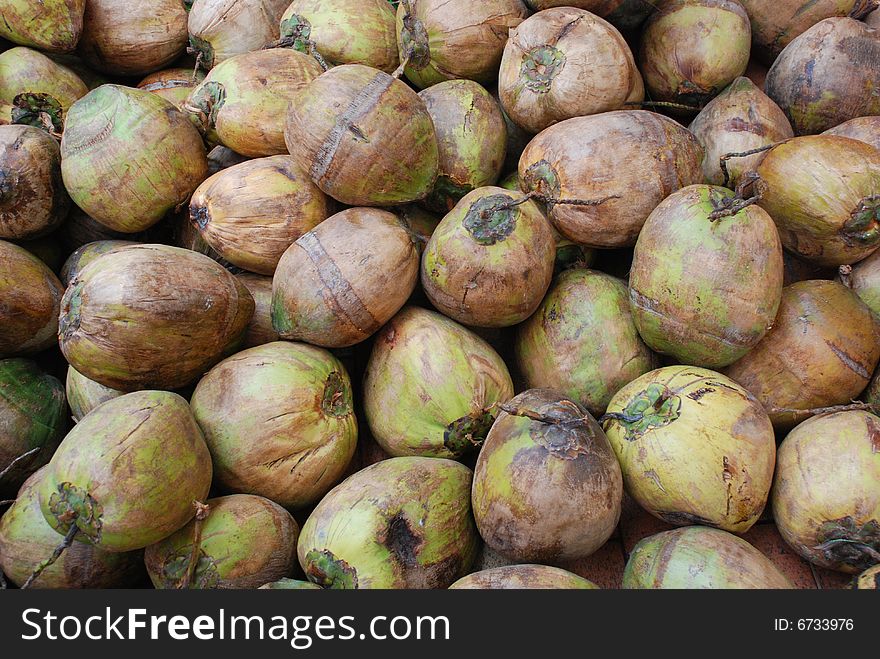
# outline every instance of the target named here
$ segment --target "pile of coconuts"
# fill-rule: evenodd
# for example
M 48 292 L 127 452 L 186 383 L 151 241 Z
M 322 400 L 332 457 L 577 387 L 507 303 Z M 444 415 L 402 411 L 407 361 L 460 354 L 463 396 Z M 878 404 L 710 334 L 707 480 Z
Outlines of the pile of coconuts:
M 742 536 L 757 525 L 770 526 L 804 562 L 852 576 L 854 588 L 877 588 L 880 563 L 880 3 L 871 0 L 210 0 L 122 3 L 109 0 L 0 1 L 0 588 L 598 588 L 793 588 L 787 572 Z M 588 559 L 611 541 L 619 547 L 622 506 L 657 518 L 661 532 L 625 545 L 626 568 L 608 584 Z

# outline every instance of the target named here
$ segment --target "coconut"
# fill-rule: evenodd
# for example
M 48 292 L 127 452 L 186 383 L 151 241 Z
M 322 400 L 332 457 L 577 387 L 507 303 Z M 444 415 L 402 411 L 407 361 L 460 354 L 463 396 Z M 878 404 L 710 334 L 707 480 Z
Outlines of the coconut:
M 422 89 L 449 79 L 463 78 L 485 83 L 492 81 L 498 71 L 509 30 L 523 22 L 530 13 L 522 0 L 487 0 L 477 3 L 466 0 L 404 0 L 398 4 L 396 23 L 399 56 L 409 80 Z
M 70 201 L 61 179 L 61 155 L 57 142 L 44 131 L 30 126 L 16 125 L 0 126 L 0 239 L 25 240 L 48 234 L 62 223 L 70 209 Z
M 408 589 L 445 588 L 468 572 L 478 550 L 479 538 L 471 516 L 470 493 L 472 474 L 468 468 L 451 460 L 431 458 L 407 457 L 388 459 L 361 470 L 330 491 L 316 507 L 303 526 L 298 545 L 299 561 L 310 581 L 329 588 L 404 588 Z
M 272 287 L 272 277 L 245 272 L 234 275 L 250 293 L 255 302 L 255 311 L 247 329 L 242 348 L 250 348 L 280 340 L 272 324 L 271 313 Z
M 390 73 L 396 70 L 399 64 L 394 7 L 385 0 L 336 0 L 331 4 L 318 0 L 295 0 L 289 4 L 281 19 L 280 30 L 282 42 L 288 41 L 297 49 L 311 54 L 315 51 L 330 64 L 362 64 Z
M 364 380 L 364 408 L 372 435 L 385 451 L 394 456 L 417 455 L 449 458 L 462 456 L 483 442 L 497 414 L 494 406 L 513 397 L 513 387 L 507 367 L 495 351 L 480 337 L 440 314 L 416 307 L 405 307 L 380 332 L 373 347 Z
M 781 0 L 771 3 L 766 0 L 739 0 L 750 17 L 754 50 L 764 61 L 772 62 L 789 43 L 821 20 L 832 17 L 843 17 L 849 15 L 857 5 L 861 4 L 863 0 Z
M 838 282 L 819 280 L 810 280 L 796 283 L 783 289 L 782 298 L 774 325 L 761 342 L 747 355 L 726 369 L 725 373 L 756 396 L 768 410 L 775 426 L 784 430 L 810 414 L 798 414 L 794 410 L 806 410 L 847 403 L 865 389 L 880 358 L 880 344 L 871 310 L 850 290 Z
M 694 136 L 681 125 L 666 117 L 648 111 L 628 110 L 570 119 L 550 127 L 534 138 L 523 153 L 519 163 L 520 185 L 525 192 L 537 192 L 548 204 L 548 217 L 560 233 L 577 244 L 606 248 L 634 245 L 646 218 L 662 200 L 681 187 L 702 182 L 702 149 Z
M 84 13 L 82 34 L 78 46 L 78 53 L 89 66 L 101 72 L 117 76 L 141 76 L 165 67 L 170 64 L 184 52 L 187 40 L 187 12 L 181 0 L 138 0 L 121 3 L 116 0 L 88 0 Z
M 630 49 L 622 35 L 611 24 L 589 12 L 571 7 L 561 7 L 540 12 L 513 29 L 504 50 L 499 79 L 499 94 L 506 113 L 516 124 L 533 133 L 565 119 L 621 109 L 627 101 L 642 101 L 644 88 Z
M 842 266 L 840 279 L 844 284 L 855 292 L 864 303 L 868 306 L 878 319 L 880 319 L 880 252 L 876 252 L 866 259 L 860 262 L 854 267 Z
M 858 573 L 880 562 L 880 418 L 862 410 L 851 410 L 813 417 L 803 422 L 791 431 L 779 447 L 777 471 L 774 482 L 772 501 L 775 522 L 782 536 L 795 551 L 807 560 L 822 567 L 849 573 Z
M 422 285 L 431 302 L 439 311 L 463 324 L 482 327 L 507 327 L 523 321 L 537 309 L 552 280 L 555 255 L 555 241 L 550 225 L 535 202 L 523 199 L 521 194 L 494 187 L 482 187 L 468 194 L 445 216 L 429 240 L 422 259 L 421 277 Z
M 279 38 L 279 22 L 285 10 L 289 4 L 289 0 L 195 0 L 189 12 L 188 21 L 189 43 L 196 55 L 200 66 L 207 70 L 236 55 L 259 50 Z
M 787 118 L 778 106 L 746 77 L 739 77 L 719 95 L 707 104 L 689 127 L 704 148 L 703 169 L 706 181 L 713 184 L 735 186 L 746 172 L 756 169 L 766 155 L 765 151 L 742 157 L 735 154 L 757 150 L 792 137 L 793 132 Z
M 316 584 L 306 581 L 288 578 L 283 578 L 276 581 L 265 584 L 259 587 L 259 589 L 303 589 L 320 590 L 322 588 Z
M 869 568 L 856 577 L 852 584 L 852 588 L 855 589 L 876 590 L 880 589 L 880 563 L 871 568 Z
M 489 589 L 493 590 L 506 589 L 599 589 L 594 583 L 575 574 L 559 568 L 534 564 L 520 564 L 487 569 L 469 574 L 450 585 L 449 589 Z
M 35 362 L 27 359 L 14 358 L 0 360 L 0 471 L 5 472 L 0 478 L 0 492 L 15 492 L 32 473 L 47 463 L 63 437 L 67 427 L 64 388 L 56 378 L 43 371 Z
M 253 589 L 292 574 L 296 566 L 296 545 L 300 529 L 289 512 L 274 502 L 259 496 L 237 494 L 208 500 L 195 519 L 168 537 L 147 547 L 143 558 L 152 583 L 157 589 Z
M 673 356 L 677 362 L 717 369 L 733 363 L 757 345 L 773 323 L 782 296 L 783 270 L 782 248 L 773 220 L 764 210 L 754 205 L 747 206 L 730 190 L 718 186 L 694 185 L 673 193 L 652 212 L 639 235 L 630 272 L 629 295 L 635 323 L 644 341 L 655 351 Z
M 125 392 L 107 387 L 87 378 L 71 366 L 68 366 L 66 381 L 66 391 L 67 401 L 71 411 L 73 420 L 76 424 L 92 410 L 103 402 L 122 396 Z
M 0 358 L 5 357 L 39 352 L 55 345 L 57 340 L 59 308 L 64 288 L 53 272 L 38 258 L 23 248 L 5 241 L 0 241 L 0 324 L 3 330 L 0 334 Z
M 139 245 L 123 248 L 105 255 L 86 266 L 69 285 L 61 304 L 59 339 L 62 351 L 70 364 L 85 376 L 109 387 L 128 391 L 146 388 L 174 389 L 189 384 L 240 344 L 254 310 L 254 302 L 247 290 L 235 277 L 209 258 L 191 251 L 163 245 Z
M 758 203 L 775 220 L 784 246 L 796 254 L 824 266 L 850 264 L 865 258 L 877 249 L 880 241 L 880 151 L 860 141 L 838 136 L 824 135 L 794 138 L 769 150 L 757 171 L 766 188 Z
M 54 61 L 38 51 L 23 47 L 16 47 L 0 54 L 0 100 L 11 105 L 19 94 L 27 93 L 48 95 L 58 103 L 65 113 L 76 100 L 88 93 L 89 89 L 74 71 Z
M 499 105 L 488 92 L 476 82 L 465 80 L 450 80 L 430 87 L 419 94 L 426 107 L 434 125 L 439 147 L 439 175 L 433 192 L 426 201 L 429 207 L 439 212 L 448 212 L 467 193 L 476 188 L 495 184 L 500 176 L 505 157 L 507 136 L 503 117 Z
M 852 119 L 827 130 L 822 134 L 829 135 L 835 135 L 847 137 L 864 142 L 880 150 L 880 116 L 865 116 Z
M 204 80 L 205 74 L 199 71 L 194 72 L 187 68 L 172 68 L 159 71 L 149 75 L 139 82 L 137 88 L 151 92 L 160 96 L 176 107 L 181 108 L 191 92 L 200 82 Z
M 3 19 L 0 23 L 0 36 L 15 43 L 54 52 L 68 52 L 75 49 L 83 28 L 83 16 L 86 0 L 42 0 L 36 4 L 31 0 L 7 0 L 3 7 Z
M 515 343 L 516 363 L 526 386 L 532 388 L 549 388 L 571 397 L 595 415 L 603 414 L 613 395 L 622 387 L 657 366 L 654 355 L 641 339 L 636 329 L 630 309 L 626 284 L 619 279 L 594 270 L 574 268 L 559 275 L 536 313 L 520 326 Z
M 724 531 L 702 527 L 692 527 L 662 532 L 644 539 L 635 545 L 623 573 L 623 589 L 793 589 L 793 584 L 765 555 L 744 540 Z
M 487 437 L 477 459 L 473 480 L 472 503 L 477 527 L 487 545 L 507 557 L 518 562 L 557 563 L 585 558 L 602 546 L 615 530 L 620 516 L 623 484 L 619 465 L 604 433 L 589 413 L 577 403 L 548 389 L 531 389 L 510 400 L 503 408 Z
M 137 245 L 137 242 L 121 240 L 103 240 L 85 244 L 70 255 L 64 263 L 60 273 L 60 279 L 65 288 L 74 279 L 78 276 L 79 272 L 87 265 L 96 259 L 103 255 L 127 246 Z
M 673 525 L 700 524 L 738 533 L 746 532 L 759 518 L 768 499 L 773 475 L 776 445 L 771 421 L 760 403 L 745 389 L 725 376 L 710 370 L 686 366 L 669 366 L 646 374 L 623 388 L 613 398 L 604 419 L 603 427 L 620 463 L 627 492 L 649 513 Z
M 184 106 L 207 132 L 214 131 L 222 144 L 245 156 L 256 157 L 275 155 L 286 153 L 284 134 L 286 113 L 291 100 L 311 81 L 320 75 L 322 69 L 314 59 L 296 51 L 280 48 L 273 48 L 234 56 L 211 70 L 203 82 L 192 91 Z
M 880 114 L 880 96 L 867 91 L 880 86 L 880 32 L 852 18 L 828 18 L 816 24 L 792 41 L 778 57 L 769 71 L 766 82 L 766 92 L 786 113 L 796 134 L 801 135 L 819 133 L 855 117 Z
M 116 85 L 103 85 L 75 103 L 68 114 L 61 148 L 63 180 L 68 192 L 75 203 L 91 217 L 111 229 L 128 233 L 142 231 L 158 222 L 169 210 L 188 200 L 193 191 L 208 173 L 205 150 L 199 134 L 189 121 L 168 102 L 152 93 Z
M 414 244 L 421 255 L 431 236 L 442 219 L 435 214 L 415 204 L 394 207 L 392 210 L 406 227 Z
M 222 170 L 210 177 L 196 189 L 189 206 L 190 217 L 206 242 L 224 259 L 234 265 L 259 274 L 273 275 L 281 257 L 291 244 L 329 216 L 327 198 L 289 156 L 279 155 L 251 160 Z
M 16 586 L 22 586 L 43 558 L 50 556 L 59 543 L 60 536 L 47 522 L 42 513 L 38 494 L 46 469 L 44 468 L 33 475 L 24 483 L 14 503 L 0 519 L 0 568 Z M 87 544 L 75 543 L 55 563 L 44 570 L 33 586 L 43 589 L 114 588 L 135 587 L 140 580 L 144 570 L 142 552 L 111 553 Z
M 68 433 L 51 460 L 38 490 L 43 515 L 51 526 L 62 535 L 75 534 L 75 539 L 114 552 L 132 551 L 157 542 L 184 526 L 194 516 L 193 501 L 204 501 L 211 483 L 211 459 L 202 435 L 186 401 L 177 394 L 157 391 L 142 391 L 121 396 L 95 408 Z
M 291 106 L 285 130 L 285 140 L 290 153 L 323 191 L 344 204 L 365 206 L 394 205 L 423 199 L 434 189 L 439 163 L 438 144 L 432 121 L 423 101 L 404 83 L 381 71 L 361 65 L 342 65 L 329 70 L 306 87 Z
M 748 15 L 738 0 L 665 0 L 648 19 L 641 38 L 639 64 L 648 91 L 654 100 L 701 107 L 746 71 L 751 45 L 751 29 Z
M 262 495 L 288 508 L 300 508 L 316 502 L 341 478 L 353 456 L 357 440 L 357 423 L 354 415 L 350 380 L 343 365 L 325 350 L 299 343 L 275 342 L 238 353 L 217 365 L 201 379 L 192 397 L 193 412 L 203 431 L 213 459 L 216 483 L 227 491 Z
M 294 242 L 280 259 L 273 281 L 272 318 L 274 328 L 283 339 L 304 341 L 327 347 L 347 347 L 363 341 L 376 332 L 405 304 L 415 287 L 418 271 L 418 250 L 407 229 L 392 212 L 367 208 L 353 208 L 332 216 Z

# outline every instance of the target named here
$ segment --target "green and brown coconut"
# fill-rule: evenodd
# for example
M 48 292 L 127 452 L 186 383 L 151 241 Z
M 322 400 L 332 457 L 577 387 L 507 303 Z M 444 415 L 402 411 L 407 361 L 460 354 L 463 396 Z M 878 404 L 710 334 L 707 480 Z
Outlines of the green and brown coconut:
M 43 236 L 53 231 L 64 221 L 70 208 L 70 198 L 65 190 L 61 175 L 61 155 L 57 142 L 44 131 L 27 125 L 2 125 L 0 129 L 0 240 L 28 240 Z
M 786 429 L 811 415 L 808 410 L 846 403 L 860 394 L 868 384 L 880 358 L 880 343 L 872 312 L 855 293 L 838 282 L 821 280 L 805 280 L 784 288 L 780 305 L 773 327 L 756 347 L 741 359 L 725 369 L 724 373 L 754 394 L 767 409 L 776 428 Z
M 505 404 L 487 437 L 477 459 L 472 492 L 472 503 L 478 530 L 489 547 L 518 562 L 560 563 L 589 556 L 604 544 L 615 530 L 619 519 L 623 488 L 620 467 L 603 431 L 589 413 L 577 403 L 548 389 L 530 389 Z
M 127 233 L 142 231 L 157 223 L 168 211 L 187 200 L 208 172 L 204 145 L 196 128 L 167 101 L 152 93 L 117 85 L 103 85 L 76 102 L 67 115 L 61 148 L 63 180 L 68 192 L 75 203 L 92 218 L 114 230 Z
M 42 512 L 38 495 L 47 468 L 43 468 L 30 477 L 22 486 L 14 503 L 0 518 L 0 568 L 14 585 L 21 587 L 43 559 L 51 555 L 61 540 L 61 536 L 47 522 Z M 74 543 L 54 564 L 46 568 L 32 586 L 41 589 L 116 588 L 134 587 L 142 580 L 144 569 L 142 552 L 109 552 L 85 543 Z
M 190 68 L 169 68 L 151 74 L 141 80 L 138 84 L 138 88 L 158 95 L 171 103 L 176 107 L 181 108 L 194 88 L 205 79 L 205 74 L 200 71 L 193 72 Z
M 272 319 L 274 328 L 283 339 L 300 340 L 327 347 L 347 347 L 363 341 L 380 329 L 407 302 L 417 282 L 419 262 L 418 250 L 407 227 L 391 212 L 369 208 L 352 208 L 332 216 L 294 242 L 281 258 L 273 280 Z
M 870 116 L 858 117 L 851 119 L 825 131 L 823 134 L 828 135 L 835 135 L 852 138 L 866 143 L 880 150 L 880 116 Z
M 205 78 L 191 93 L 184 107 L 210 139 L 214 139 L 238 153 L 250 157 L 270 156 L 286 153 L 284 130 L 288 108 L 293 98 L 322 73 L 322 69 L 313 58 L 291 49 L 271 48 L 234 56 L 212 69 Z
M 260 586 L 259 589 L 266 589 L 264 590 L 277 589 L 281 590 L 292 589 L 320 590 L 323 588 L 311 582 L 288 578 L 283 578 Z
M 550 225 L 536 202 L 520 194 L 496 187 L 483 187 L 466 194 L 443 219 L 430 238 L 422 258 L 421 277 L 422 286 L 433 305 L 444 314 L 466 325 L 482 327 L 507 327 L 523 321 L 535 311 L 543 298 L 552 280 L 556 252 L 554 236 Z
M 207 500 L 197 511 L 195 518 L 178 531 L 145 549 L 144 559 L 152 584 L 159 589 L 254 589 L 292 574 L 297 566 L 296 547 L 300 529 L 291 514 L 276 503 L 263 497 L 245 494 L 235 494 Z
M 271 312 L 272 290 L 272 277 L 245 272 L 234 275 L 250 293 L 254 300 L 255 306 L 254 314 L 248 326 L 242 345 L 242 349 L 254 347 L 279 340 L 279 336 L 272 324 Z
M 547 216 L 562 235 L 579 244 L 603 248 L 612 248 L 634 245 L 646 218 L 663 199 L 682 187 L 703 182 L 702 149 L 694 135 L 675 121 L 656 113 L 638 110 L 623 110 L 565 120 L 543 131 L 531 141 L 524 151 L 519 164 L 520 188 L 526 192 L 534 192 L 547 203 Z
M 424 103 L 411 88 L 383 71 L 362 65 L 354 64 L 334 67 L 307 85 L 290 108 L 285 129 L 285 140 L 290 153 L 323 191 L 342 203 L 354 206 L 384 206 L 401 204 L 424 199 L 434 188 L 439 168 L 439 150 L 433 123 Z
M 101 240 L 86 244 L 71 253 L 64 263 L 60 272 L 60 280 L 65 287 L 78 276 L 81 270 L 87 265 L 103 255 L 117 250 L 121 248 L 140 244 L 134 241 L 120 240 Z
M 0 23 L 0 36 L 14 43 L 53 52 L 69 52 L 74 50 L 80 38 L 83 27 L 83 14 L 87 0 L 42 0 L 36 3 L 32 0 L 8 0 L 3 6 L 3 19 Z
M 201 67 L 208 70 L 234 56 L 260 49 L 279 39 L 279 22 L 290 0 L 195 0 L 190 8 L 187 21 L 190 47 Z
M 381 447 L 391 455 L 402 456 L 460 457 L 478 447 L 486 437 L 497 414 L 496 404 L 505 402 L 513 396 L 513 386 L 506 366 L 498 354 L 480 337 L 438 313 L 415 307 L 404 307 L 382 330 L 376 338 L 364 379 L 364 409 L 372 434 Z
M 468 468 L 454 461 L 434 458 L 403 457 L 384 460 L 354 474 L 328 493 L 317 506 L 303 526 L 298 545 L 299 560 L 309 580 L 322 586 L 339 589 L 398 588 L 414 589 L 445 588 L 469 572 L 479 547 L 479 537 L 471 515 L 470 496 L 472 473 Z
M 246 270 L 265 275 L 273 275 L 281 257 L 291 244 L 328 217 L 329 200 L 289 155 L 279 155 L 250 160 L 222 170 L 204 181 L 195 191 L 189 205 L 190 219 L 197 227 L 202 237 L 225 261 Z
M 102 403 L 125 394 L 126 392 L 107 387 L 87 378 L 70 365 L 67 371 L 65 389 L 68 403 L 74 423 L 77 423 L 93 409 Z
M 629 293 L 634 321 L 644 341 L 656 352 L 671 355 L 677 362 L 717 369 L 735 362 L 758 344 L 773 323 L 782 296 L 783 270 L 782 246 L 772 218 L 758 206 L 749 205 L 727 188 L 695 184 L 673 193 L 652 212 L 639 235 L 630 272 Z
M 727 377 L 707 369 L 684 366 L 670 366 L 653 371 L 632 382 L 615 395 L 604 418 L 603 427 L 620 463 L 627 492 L 649 513 L 673 525 L 699 524 L 738 533 L 746 532 L 760 517 L 769 496 L 774 470 L 776 445 L 772 425 L 766 411 L 748 391 Z
M 12 105 L 19 94 L 43 94 L 55 100 L 61 108 L 62 112 L 66 113 L 74 102 L 88 93 L 89 89 L 76 73 L 67 67 L 54 61 L 38 51 L 23 47 L 16 47 L 0 54 L 0 101 Z
M 596 271 L 576 267 L 559 274 L 537 311 L 519 327 L 514 348 L 517 365 L 526 385 L 531 388 L 549 388 L 571 397 L 597 416 L 604 413 L 613 395 L 626 384 L 658 366 L 656 358 L 640 337 L 633 320 L 626 283 L 612 276 Z
M 141 391 L 121 396 L 95 408 L 70 431 L 50 461 L 39 489 L 40 506 L 50 526 L 64 536 L 113 552 L 132 551 L 157 542 L 184 526 L 194 515 L 193 501 L 204 501 L 210 487 L 212 472 L 210 455 L 201 432 L 186 401 L 177 394 L 157 391 Z
M 875 251 L 872 255 L 853 266 L 842 265 L 839 270 L 839 278 L 842 283 L 855 292 L 864 303 L 869 307 L 876 317 L 880 320 L 880 251 Z
M 520 564 L 487 569 L 472 573 L 458 580 L 448 587 L 452 589 L 489 589 L 493 590 L 506 589 L 599 589 L 594 583 L 577 575 L 560 568 L 535 564 Z
M 406 64 L 405 71 L 408 79 L 422 89 L 449 79 L 463 78 L 485 83 L 493 80 L 498 71 L 509 30 L 523 22 L 530 13 L 522 0 L 486 0 L 476 3 L 469 0 L 402 0 L 398 5 L 396 21 L 400 61 Z
M 61 305 L 59 339 L 62 351 L 70 364 L 87 377 L 109 387 L 128 391 L 147 388 L 175 389 L 193 382 L 214 364 L 239 347 L 254 310 L 254 302 L 247 290 L 232 274 L 206 256 L 184 249 L 162 245 L 135 245 L 109 253 L 86 266 L 69 285 Z
M 332 4 L 319 0 L 293 0 L 282 15 L 280 24 L 281 42 L 311 55 L 316 51 L 329 65 L 362 64 L 390 73 L 394 72 L 399 64 L 395 11 L 391 3 L 386 0 L 335 0 Z
M 351 382 L 343 365 L 327 351 L 304 344 L 279 341 L 240 352 L 217 365 L 200 380 L 191 399 L 193 412 L 203 431 L 213 459 L 216 483 L 226 491 L 262 495 L 288 508 L 301 508 L 316 502 L 343 476 L 355 451 L 357 440 L 357 424 L 353 408 Z
M 765 555 L 743 539 L 721 530 L 703 527 L 691 527 L 662 532 L 642 540 L 633 548 L 623 574 L 623 589 L 793 589 L 793 584 Z
M 58 316 L 64 288 L 54 273 L 38 258 L 22 247 L 0 240 L 0 299 L 3 303 L 0 307 L 0 326 L 3 330 L 0 334 L 0 358 L 38 352 L 54 346 L 57 340 Z

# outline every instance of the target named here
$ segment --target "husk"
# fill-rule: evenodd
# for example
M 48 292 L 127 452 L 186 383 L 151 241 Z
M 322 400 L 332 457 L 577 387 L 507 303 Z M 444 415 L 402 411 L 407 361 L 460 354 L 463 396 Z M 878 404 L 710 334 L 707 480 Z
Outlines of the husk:
M 791 42 L 775 61 L 767 76 L 766 92 L 788 116 L 796 135 L 820 133 L 855 117 L 880 114 L 880 96 L 866 91 L 880 87 L 880 32 L 850 18 L 830 18 L 817 23 Z
M 190 217 L 207 243 L 224 259 L 234 265 L 259 274 L 272 275 L 285 251 L 295 241 L 329 216 L 328 199 L 288 155 L 281 155 L 251 160 L 225 169 L 213 175 L 196 189 L 189 206 Z
M 237 153 L 231 149 L 221 145 L 213 148 L 208 154 L 208 172 L 210 176 L 222 170 L 232 166 L 249 160 L 249 158 Z
M 880 418 L 864 411 L 853 410 L 814 417 L 797 426 L 780 445 L 772 500 L 775 521 L 781 535 L 794 550 L 807 560 L 819 566 L 849 573 L 857 573 L 875 564 L 880 544 Z
M 188 68 L 169 68 L 149 75 L 139 82 L 137 88 L 151 92 L 163 98 L 179 109 L 181 108 L 191 92 L 204 78 L 205 74 L 199 70 L 195 74 L 195 81 L 193 70 Z
M 68 366 L 65 389 L 73 420 L 76 424 L 100 404 L 112 399 L 122 396 L 125 392 L 107 387 L 84 376 L 73 367 Z
M 858 140 L 866 143 L 874 147 L 880 151 L 880 116 L 864 116 L 849 120 L 827 130 L 822 134 L 829 135 L 836 135 Z
M 880 344 L 871 311 L 855 294 L 839 283 L 821 280 L 810 280 L 796 283 L 783 289 L 782 300 L 773 326 L 764 338 L 751 352 L 723 372 L 754 394 L 769 411 L 774 424 L 779 429 L 786 429 L 808 416 L 773 410 L 817 408 L 847 403 L 860 394 L 867 385 L 880 357 Z
M 36 4 L 33 0 L 8 0 L 3 6 L 3 21 L 0 21 L 0 36 L 17 44 L 54 52 L 68 52 L 75 49 L 83 28 L 83 16 L 86 0 L 42 0 Z
M 640 102 L 644 97 L 644 89 L 630 49 L 623 37 L 612 25 L 588 12 L 570 7 L 561 7 L 540 12 L 513 29 L 504 49 L 499 78 L 499 93 L 506 113 L 518 125 L 534 134 L 553 124 L 566 119 L 620 109 L 629 101 Z M 557 64 L 535 69 L 535 63 L 548 59 Z
M 841 278 L 844 284 L 855 292 L 864 303 L 868 306 L 878 319 L 880 319 L 880 252 L 875 252 L 872 255 L 855 265 L 849 275 Z
M 649 513 L 675 526 L 699 524 L 742 534 L 759 520 L 769 496 L 774 469 L 776 444 L 770 419 L 761 405 L 746 389 L 716 371 L 688 366 L 670 366 L 648 373 L 621 389 L 609 404 L 603 427 L 620 463 L 627 492 Z
M 304 341 L 317 345 L 337 348 L 351 346 L 368 338 L 397 313 L 413 292 L 418 276 L 418 250 L 406 226 L 391 212 L 376 209 L 353 208 L 332 216 L 290 246 L 281 259 L 273 281 L 272 320 L 275 328 L 283 339 Z
M 65 287 L 76 278 L 84 267 L 101 256 L 124 247 L 138 244 L 137 242 L 122 240 L 102 240 L 85 244 L 72 253 L 64 263 L 60 273 L 60 280 Z
M 193 394 L 191 404 L 212 455 L 217 485 L 227 492 L 242 492 L 264 496 L 288 508 L 302 508 L 316 502 L 341 479 L 353 456 L 357 441 L 357 424 L 353 408 L 351 382 L 343 365 L 327 351 L 304 344 L 279 341 L 240 352 L 217 365 L 202 378 Z
M 535 190 L 555 200 L 605 200 L 594 206 L 578 206 L 561 203 L 550 205 L 546 214 L 558 231 L 576 243 L 594 247 L 609 248 L 633 245 L 647 216 L 662 200 L 681 187 L 702 182 L 702 149 L 695 137 L 681 125 L 661 115 L 641 110 L 625 110 L 566 120 L 547 129 L 533 139 L 524 152 L 519 163 L 520 185 L 525 192 Z
M 286 8 L 290 4 L 289 0 L 195 0 L 188 14 L 188 29 L 191 45 L 201 57 L 200 65 L 207 70 L 236 55 L 259 50 L 279 38 L 279 22 Z
M 30 126 L 10 125 L 0 127 L 0 240 L 27 240 L 40 237 L 52 232 L 65 220 L 71 204 L 61 178 L 61 155 L 57 142 L 44 131 Z
M 18 94 L 27 93 L 46 94 L 58 101 L 65 113 L 76 100 L 90 91 L 74 71 L 54 61 L 36 50 L 18 46 L 0 54 L 0 101 L 12 104 Z
M 141 76 L 169 65 L 184 52 L 187 38 L 187 13 L 181 0 L 131 0 L 121 3 L 116 0 L 87 0 L 82 32 L 78 47 L 79 54 L 91 67 L 101 72 L 113 75 Z
M 265 276 L 247 272 L 243 272 L 235 275 L 238 280 L 245 286 L 255 300 L 255 309 L 254 314 L 248 326 L 242 345 L 242 349 L 254 347 L 279 340 L 279 336 L 272 325 L 271 312 L 272 288 L 272 277 Z
M 545 565 L 527 564 L 519 564 L 488 569 L 472 573 L 458 580 L 448 587 L 452 589 L 489 589 L 493 590 L 506 589 L 599 589 L 594 583 L 577 575 L 562 569 Z
M 142 231 L 157 223 L 169 210 L 186 201 L 208 172 L 204 146 L 198 132 L 189 121 L 168 102 L 153 93 L 114 85 L 104 85 L 76 102 L 68 114 L 61 146 L 63 180 L 71 198 L 86 213 L 111 229 L 127 233 Z

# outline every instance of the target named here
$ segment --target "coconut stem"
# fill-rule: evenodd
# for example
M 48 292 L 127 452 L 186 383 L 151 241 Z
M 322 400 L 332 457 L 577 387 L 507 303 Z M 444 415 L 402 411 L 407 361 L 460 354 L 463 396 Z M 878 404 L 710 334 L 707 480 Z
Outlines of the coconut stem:
M 192 75 L 191 82 L 194 86 L 197 82 L 198 77 L 198 73 L 202 63 L 203 55 L 202 51 L 198 51 L 196 56 L 194 69 Z
M 720 168 L 724 175 L 722 186 L 725 187 L 729 187 L 730 179 L 730 175 L 727 166 L 727 161 L 734 158 L 746 157 L 767 151 L 784 142 L 785 141 L 774 143 L 743 152 L 732 152 L 722 155 L 719 160 Z
M 868 16 L 872 12 L 880 7 L 880 0 L 857 0 L 848 17 L 858 20 L 862 20 Z
M 561 419 L 534 411 L 526 408 L 514 407 L 504 404 L 497 404 L 497 408 L 510 415 L 525 418 L 542 423 L 550 425 L 563 426 L 573 426 L 582 425 L 588 423 L 590 418 L 589 416 L 584 416 L 567 419 Z
M 853 269 L 851 265 L 841 265 L 838 270 L 841 283 L 848 288 L 852 289 L 853 285 L 852 276 Z
M 837 545 L 842 544 L 848 544 L 856 546 L 861 551 L 868 555 L 872 560 L 879 564 L 880 564 L 880 553 L 871 546 L 865 543 L 847 539 L 845 538 L 834 538 L 836 539 L 829 540 L 819 545 L 814 547 L 814 549 L 823 552 L 823 553 Z
M 672 102 L 652 101 L 630 101 L 623 104 L 626 106 L 638 106 L 661 107 L 666 107 L 674 109 L 679 109 L 689 111 L 699 112 L 703 109 L 702 107 L 694 106 Z
M 813 416 L 821 415 L 845 411 L 868 411 L 876 414 L 878 408 L 878 404 L 858 402 L 853 401 L 852 403 L 826 407 L 802 409 L 775 407 L 769 407 L 765 409 L 770 414 L 793 414 Z
M 195 508 L 195 518 L 193 546 L 187 570 L 182 581 L 179 585 L 179 589 L 189 589 L 193 581 L 199 560 L 199 556 L 201 549 L 201 545 L 203 522 L 207 518 L 210 511 L 210 506 L 194 500 L 193 505 Z
M 0 472 L 0 479 L 7 475 L 15 466 L 15 465 L 40 451 L 42 447 L 36 447 L 17 457 L 5 468 Z
M 17 500 L 13 499 L 9 499 L 5 500 L 0 500 L 0 507 L 13 504 Z
M 709 214 L 708 218 L 711 222 L 715 222 L 725 217 L 734 216 L 746 208 L 756 203 L 761 200 L 766 190 L 766 184 L 755 171 L 750 171 L 743 175 L 742 179 L 736 188 L 735 196 L 721 201 L 721 207 Z M 746 191 L 751 185 L 753 188 L 753 195 L 750 197 L 746 197 Z
M 318 50 L 314 41 L 306 38 L 293 36 L 288 36 L 265 45 L 262 49 L 285 48 L 294 48 L 297 41 L 306 46 L 306 54 L 314 58 L 321 67 L 324 72 L 328 71 L 330 67 Z
M 76 525 L 76 519 L 73 519 L 70 527 L 62 542 L 57 546 L 50 557 L 46 560 L 40 563 L 22 586 L 21 589 L 28 589 L 32 584 L 42 573 L 46 569 L 52 565 L 58 560 L 65 550 L 71 546 L 80 528 Z

